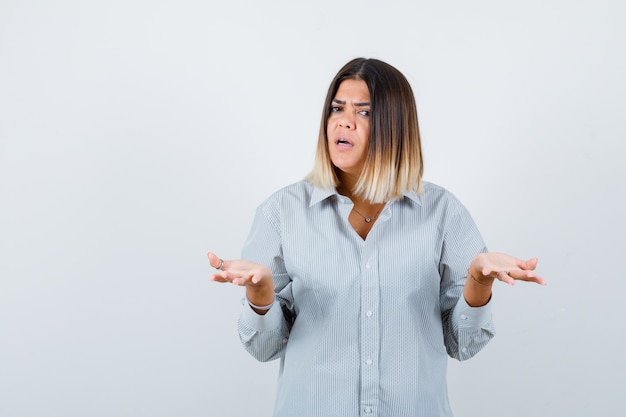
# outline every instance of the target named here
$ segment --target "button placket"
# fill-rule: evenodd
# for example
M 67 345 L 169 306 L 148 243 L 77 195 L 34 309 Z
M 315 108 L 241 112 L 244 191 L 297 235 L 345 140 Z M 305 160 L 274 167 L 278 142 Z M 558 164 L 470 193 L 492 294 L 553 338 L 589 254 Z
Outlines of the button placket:
M 361 291 L 361 353 L 361 386 L 362 412 L 366 415 L 373 415 L 378 399 L 378 392 L 379 382 L 378 367 L 373 365 L 377 363 L 377 355 L 380 348 L 380 336 L 379 321 L 373 319 L 379 300 L 379 282 L 376 253 L 376 246 L 371 243 L 374 239 L 369 239 L 364 242 L 361 261 L 362 268 Z M 375 233 L 373 230 L 370 234 Z

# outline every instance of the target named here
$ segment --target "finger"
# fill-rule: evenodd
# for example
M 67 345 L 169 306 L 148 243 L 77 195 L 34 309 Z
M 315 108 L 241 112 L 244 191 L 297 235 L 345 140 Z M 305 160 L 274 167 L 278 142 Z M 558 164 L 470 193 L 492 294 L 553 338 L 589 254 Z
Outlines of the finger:
M 254 284 L 258 284 L 261 280 L 262 278 L 262 274 L 261 273 L 257 271 L 251 277 L 251 282 Z
M 510 274 L 513 278 L 517 280 L 529 282 L 533 282 L 542 285 L 546 285 L 546 282 L 544 278 L 535 274 L 533 271 L 527 271 L 521 270 L 523 271 L 516 271 Z
M 216 282 L 227 283 L 231 283 L 238 286 L 244 286 L 248 285 L 251 279 L 251 275 L 242 274 L 236 273 L 232 273 L 227 271 L 223 271 L 220 273 L 211 275 L 210 279 Z
M 222 260 L 218 256 L 211 252 L 207 252 L 209 253 L 207 254 L 210 264 L 213 268 L 219 269 L 220 265 L 222 264 Z
M 242 275 L 235 278 L 233 278 L 231 282 L 235 285 L 241 286 L 245 286 L 249 284 L 250 283 L 252 279 L 252 275 Z
M 497 279 L 510 285 L 515 285 L 515 279 L 511 276 L 509 272 L 505 270 L 500 270 L 502 271 L 497 272 L 496 277 Z
M 486 265 L 482 270 L 482 274 L 485 276 L 489 276 L 509 284 L 514 285 L 514 280 L 508 275 L 508 271 L 500 267 L 500 268 L 494 265 Z
M 496 266 L 492 265 L 486 265 L 481 271 L 484 276 L 488 276 L 494 278 L 498 280 L 506 283 L 510 285 L 514 285 L 515 280 L 510 276 L 509 277 L 508 271 L 501 268 L 497 268 Z
M 497 271 L 492 267 L 487 265 L 481 269 L 481 272 L 483 276 L 491 276 L 495 278 L 497 278 Z
M 213 274 L 208 278 L 211 280 L 215 282 L 227 283 L 232 281 L 228 275 L 223 272 L 221 273 Z
M 536 283 L 543 286 L 547 285 L 547 283 L 545 279 L 539 276 L 534 276 L 530 278 L 520 279 L 527 282 Z
M 515 280 L 536 283 L 542 285 L 546 285 L 546 281 L 543 277 L 536 275 L 534 271 L 530 270 L 513 270 L 508 272 L 508 276 Z
M 518 265 L 521 269 L 526 270 L 534 270 L 536 267 L 538 262 L 538 258 L 531 258 L 531 259 L 524 261 L 520 261 Z
M 252 275 L 248 273 L 238 271 L 234 272 L 223 270 L 219 273 L 211 275 L 211 280 L 218 282 L 229 282 L 235 285 L 240 286 L 245 286 L 249 284 L 251 280 Z

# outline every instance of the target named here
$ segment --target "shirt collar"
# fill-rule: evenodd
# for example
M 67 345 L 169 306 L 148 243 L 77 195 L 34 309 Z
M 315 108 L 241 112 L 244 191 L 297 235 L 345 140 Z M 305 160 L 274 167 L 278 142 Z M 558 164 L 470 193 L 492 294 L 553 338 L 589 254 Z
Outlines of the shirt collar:
M 404 194 L 405 197 L 408 198 L 413 201 L 417 204 L 421 206 L 422 204 L 422 202 L 423 194 L 419 194 L 413 191 L 411 191 Z
M 311 193 L 310 203 L 309 206 L 311 207 L 320 202 L 334 195 L 338 194 L 335 189 L 324 189 L 313 186 L 313 189 Z
M 335 189 L 324 189 L 313 186 L 310 202 L 309 206 L 311 207 L 330 197 L 334 195 L 339 195 Z M 404 197 L 409 199 L 421 206 L 422 204 L 422 195 L 418 194 L 414 191 L 410 191 L 406 193 L 405 192 Z

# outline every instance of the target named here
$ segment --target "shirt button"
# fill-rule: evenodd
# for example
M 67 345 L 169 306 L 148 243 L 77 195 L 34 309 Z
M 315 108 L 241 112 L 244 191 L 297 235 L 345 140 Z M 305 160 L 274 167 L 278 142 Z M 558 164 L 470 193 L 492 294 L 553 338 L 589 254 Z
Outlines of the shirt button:
M 282 341 L 283 343 L 287 343 L 288 341 L 288 339 L 287 338 L 283 338 Z
M 371 310 L 368 310 L 366 313 L 367 317 L 371 317 L 372 315 L 373 314 Z
M 467 354 L 468 349 L 466 348 L 464 348 L 460 351 L 465 354 L 466 352 Z
M 371 266 L 369 262 L 366 264 L 366 268 L 369 269 L 371 268 Z
M 460 317 L 462 320 L 467 320 L 468 318 L 469 317 L 463 314 L 461 314 Z
M 372 413 L 372 408 L 368 406 L 369 407 L 365 407 L 364 409 L 365 413 L 370 414 Z
M 370 359 L 369 358 L 366 362 L 367 365 L 371 365 L 373 361 Z

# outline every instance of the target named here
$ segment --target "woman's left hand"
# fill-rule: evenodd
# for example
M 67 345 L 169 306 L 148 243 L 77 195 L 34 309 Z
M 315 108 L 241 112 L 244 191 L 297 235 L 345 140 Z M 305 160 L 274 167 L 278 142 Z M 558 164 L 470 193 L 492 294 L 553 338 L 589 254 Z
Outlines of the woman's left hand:
M 475 279 L 486 281 L 497 279 L 513 286 L 517 280 L 538 283 L 536 284 L 546 285 L 545 279 L 535 274 L 534 271 L 538 262 L 538 258 L 532 258 L 528 260 L 522 260 L 503 253 L 487 252 L 489 253 L 482 253 L 476 256 L 470 265 L 469 272 Z

